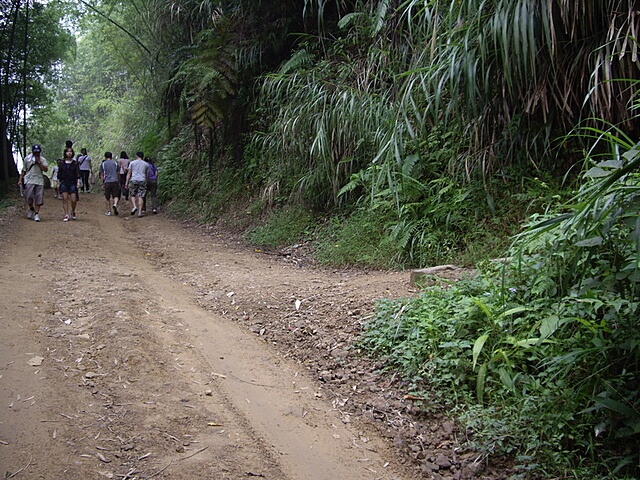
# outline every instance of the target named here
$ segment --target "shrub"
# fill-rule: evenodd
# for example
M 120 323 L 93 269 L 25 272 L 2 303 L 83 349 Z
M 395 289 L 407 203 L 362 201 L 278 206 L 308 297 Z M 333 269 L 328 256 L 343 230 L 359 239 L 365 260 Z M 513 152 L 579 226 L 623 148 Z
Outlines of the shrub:
M 581 474 L 593 477 L 640 474 L 640 327 L 638 306 L 640 302 L 640 176 L 636 172 L 640 164 L 640 146 L 603 134 L 612 144 L 608 157 L 591 156 L 582 186 L 571 201 L 558 207 L 555 214 L 533 217 L 526 230 L 516 237 L 505 262 L 486 263 L 476 279 L 459 283 L 445 291 L 429 288 L 418 299 L 382 303 L 359 345 L 363 350 L 385 357 L 388 368 L 400 369 L 420 396 L 442 398 L 455 406 L 471 431 L 475 447 L 486 454 L 499 453 L 523 457 L 522 472 L 533 469 L 551 475 L 566 469 L 580 469 Z
M 342 267 L 347 266 L 355 266 L 377 268 L 390 268 L 400 266 L 402 251 L 392 239 L 385 228 L 392 213 L 379 208 L 375 210 L 363 209 L 356 210 L 353 214 L 346 216 L 334 216 L 328 225 L 323 230 L 322 236 L 318 237 L 316 243 L 315 258 L 322 264 Z
M 292 206 L 271 212 L 268 217 L 267 221 L 263 224 L 252 229 L 246 234 L 246 238 L 253 244 L 263 247 L 280 247 L 304 241 L 305 239 L 309 237 L 313 228 L 313 215 L 307 210 L 298 206 Z

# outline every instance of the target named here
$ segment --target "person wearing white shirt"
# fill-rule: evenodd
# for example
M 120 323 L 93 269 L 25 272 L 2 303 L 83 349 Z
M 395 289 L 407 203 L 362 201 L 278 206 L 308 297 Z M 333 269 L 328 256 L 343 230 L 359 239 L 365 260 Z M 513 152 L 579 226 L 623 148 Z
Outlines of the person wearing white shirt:
M 48 164 L 45 158 L 41 155 L 42 147 L 38 144 L 34 144 L 32 148 L 32 153 L 26 156 L 23 163 L 23 168 L 17 185 L 22 185 L 23 181 L 25 186 L 25 196 L 29 209 L 26 217 L 37 222 L 40 222 L 39 210 L 44 203 L 44 174 L 48 169 Z

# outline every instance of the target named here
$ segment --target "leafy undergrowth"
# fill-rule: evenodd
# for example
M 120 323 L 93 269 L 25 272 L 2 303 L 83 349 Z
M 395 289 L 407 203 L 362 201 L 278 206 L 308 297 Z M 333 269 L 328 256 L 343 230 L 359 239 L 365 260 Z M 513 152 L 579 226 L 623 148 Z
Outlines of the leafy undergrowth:
M 520 478 L 638 478 L 640 471 L 640 334 L 638 308 L 640 301 L 640 221 L 637 214 L 640 203 L 640 176 L 635 172 L 640 164 L 638 145 L 627 145 L 625 156 L 594 163 L 585 176 L 585 183 L 569 204 L 558 207 L 558 214 L 533 218 L 527 230 L 516 238 L 505 260 L 483 265 L 477 278 L 461 281 L 447 289 L 428 288 L 416 299 L 381 302 L 358 347 L 384 360 L 385 368 L 398 371 L 412 386 L 414 396 L 450 406 L 466 429 L 473 447 L 486 456 L 505 455 L 516 459 Z

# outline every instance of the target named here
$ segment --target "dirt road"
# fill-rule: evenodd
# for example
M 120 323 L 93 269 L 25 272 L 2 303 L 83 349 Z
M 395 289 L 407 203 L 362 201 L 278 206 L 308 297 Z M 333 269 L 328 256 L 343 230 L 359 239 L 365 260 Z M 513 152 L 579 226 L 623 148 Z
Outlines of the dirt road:
M 61 206 L 48 190 L 40 224 L 24 218 L 22 210 L 4 214 L 0 228 L 0 320 L 2 328 L 0 359 L 0 467 L 8 478 L 53 479 L 125 478 L 218 479 L 418 479 L 416 468 L 405 463 L 397 445 L 379 435 L 372 409 L 358 402 L 359 395 L 384 395 L 386 386 L 371 371 L 349 366 L 347 344 L 377 297 L 408 295 L 407 274 L 336 272 L 304 267 L 289 257 L 250 251 L 207 229 L 186 226 L 161 214 L 137 218 L 130 216 L 126 205 L 120 216 L 105 216 L 103 198 L 97 193 L 82 196 L 76 221 L 63 223 Z

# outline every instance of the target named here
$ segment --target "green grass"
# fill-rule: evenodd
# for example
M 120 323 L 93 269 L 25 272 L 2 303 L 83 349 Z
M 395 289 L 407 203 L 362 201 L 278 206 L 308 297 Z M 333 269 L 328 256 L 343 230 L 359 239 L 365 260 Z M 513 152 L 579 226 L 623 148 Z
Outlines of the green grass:
M 1 199 L 0 200 L 0 209 L 5 209 L 15 205 L 15 201 L 11 199 L 5 198 Z
M 640 367 L 640 330 L 638 324 L 640 305 L 640 262 L 637 207 L 640 197 L 640 177 L 635 173 L 640 163 L 640 145 L 632 145 L 619 162 L 598 158 L 585 173 L 582 186 L 568 202 L 558 204 L 548 215 L 535 215 L 504 256 L 510 259 L 507 263 L 485 262 L 476 278 L 459 282 L 446 290 L 430 288 L 414 299 L 381 302 L 357 347 L 383 360 L 386 367 L 406 380 L 416 395 L 456 412 L 459 423 L 467 429 L 469 445 L 484 456 L 508 456 L 519 461 L 519 478 L 638 478 L 640 471 L 640 397 L 638 386 Z
M 353 214 L 346 216 L 335 216 L 327 223 L 318 229 L 316 237 L 314 257 L 322 264 L 341 267 L 354 266 L 374 268 L 397 268 L 402 266 L 401 258 L 402 254 L 401 249 L 393 242 L 385 228 L 387 216 L 377 211 L 365 210 L 356 210 Z
M 310 237 L 314 228 L 314 218 L 311 212 L 299 206 L 292 206 L 276 210 L 268 213 L 266 220 L 263 224 L 253 227 L 247 232 L 245 236 L 248 241 L 256 246 L 273 248 L 277 248 L 302 242 Z

